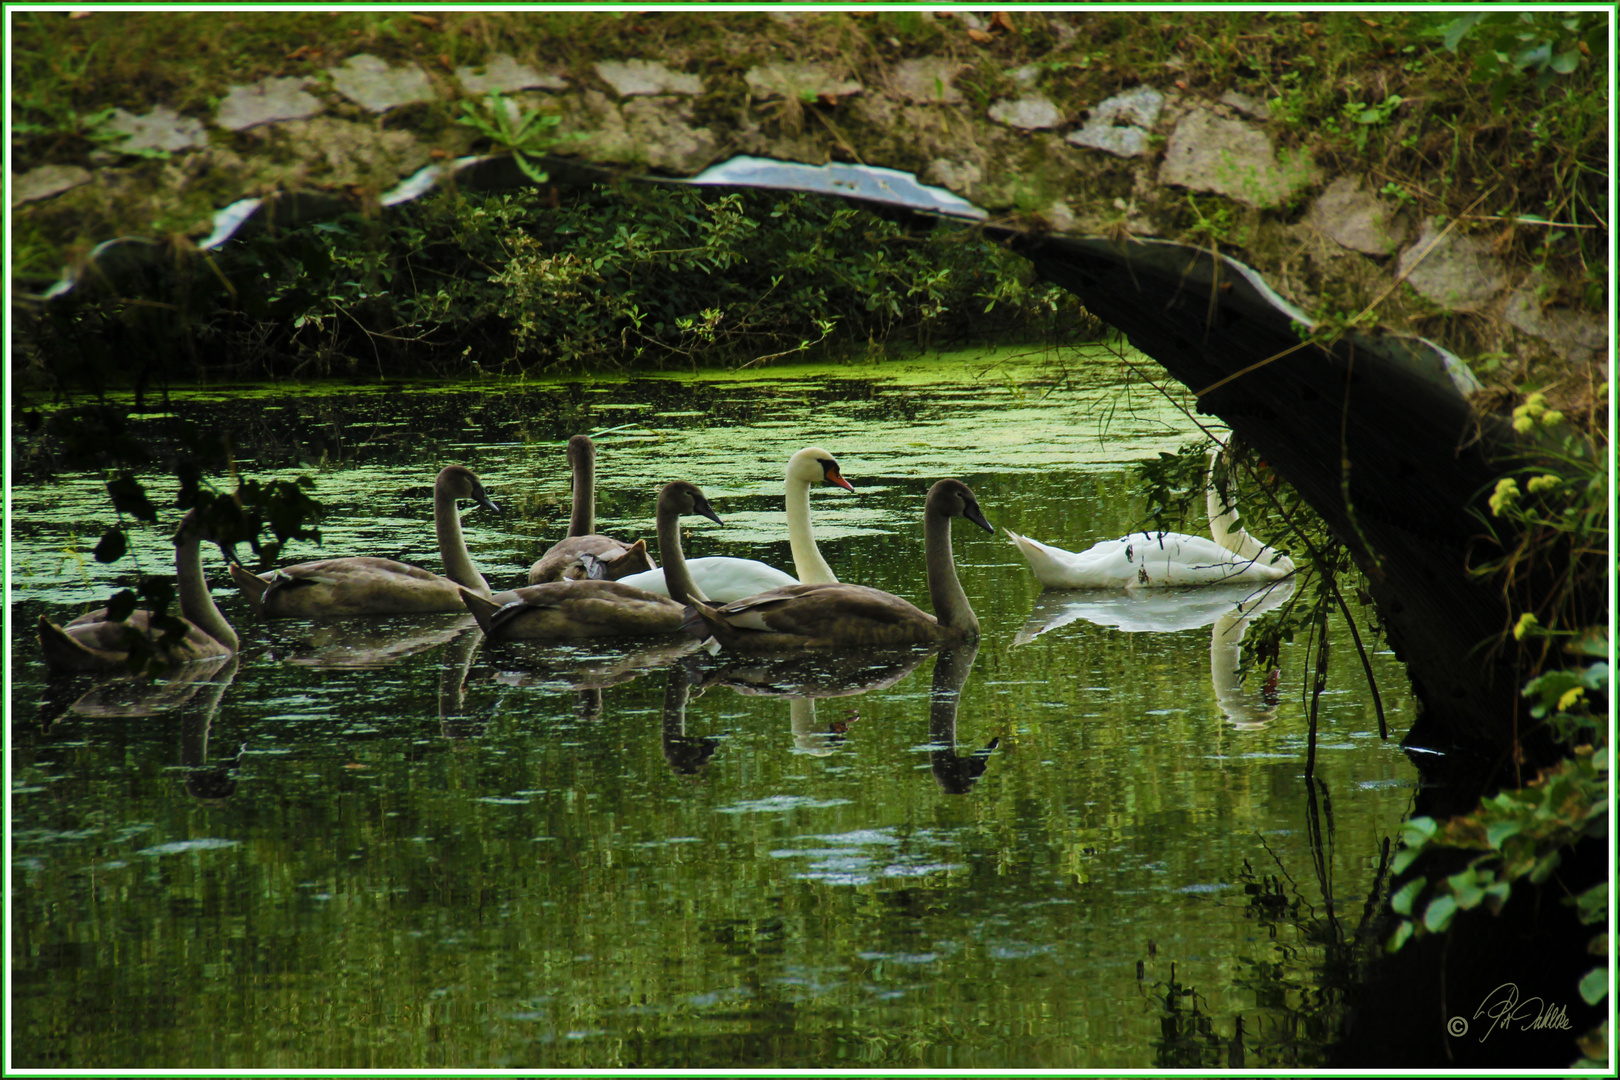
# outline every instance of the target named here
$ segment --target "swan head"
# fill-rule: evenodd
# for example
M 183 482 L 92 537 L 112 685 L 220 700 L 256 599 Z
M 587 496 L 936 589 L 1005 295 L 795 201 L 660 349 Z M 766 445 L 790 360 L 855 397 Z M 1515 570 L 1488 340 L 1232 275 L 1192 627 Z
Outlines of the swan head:
M 789 481 L 797 481 L 812 486 L 819 483 L 830 483 L 854 492 L 852 484 L 843 477 L 836 459 L 827 451 L 818 447 L 807 447 L 794 454 L 788 462 L 786 476 Z
M 594 462 L 595 454 L 594 444 L 590 437 L 583 434 L 578 434 L 571 437 L 568 442 L 566 454 L 568 463 L 571 468 L 577 469 L 588 466 Z
M 703 492 L 694 484 L 683 481 L 676 481 L 665 485 L 661 490 L 658 500 L 658 510 L 661 515 L 666 512 L 672 512 L 677 515 L 698 514 L 722 525 L 724 523 L 713 509 Z
M 926 501 L 925 512 L 950 517 L 961 517 L 974 523 L 984 530 L 993 534 L 994 529 L 985 518 L 974 494 L 968 486 L 958 480 L 948 479 L 936 482 L 930 490 Z
M 468 468 L 458 465 L 445 466 L 434 483 L 436 492 L 445 493 L 456 499 L 469 499 L 497 514 L 501 513 L 500 507 L 488 497 L 480 479 Z
M 178 547 L 193 539 L 215 544 L 229 562 L 239 562 L 235 548 L 240 543 L 252 543 L 258 531 L 257 515 L 249 515 L 232 497 L 215 497 L 205 492 L 198 494 L 197 502 L 186 513 L 172 535 L 171 542 Z

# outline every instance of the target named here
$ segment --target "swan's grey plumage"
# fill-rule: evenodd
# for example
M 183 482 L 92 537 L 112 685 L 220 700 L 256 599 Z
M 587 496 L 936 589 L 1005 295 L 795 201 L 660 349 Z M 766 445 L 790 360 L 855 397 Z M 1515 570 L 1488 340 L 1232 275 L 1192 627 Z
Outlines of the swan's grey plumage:
M 694 590 L 680 551 L 679 518 L 684 514 L 699 514 L 721 523 L 699 487 L 681 480 L 664 486 L 657 501 L 657 532 L 673 597 L 662 596 L 612 580 L 562 580 L 512 589 L 510 602 L 503 604 L 463 589 L 462 600 L 490 639 L 547 639 L 614 636 L 646 636 L 679 631 L 686 601 Z
M 462 465 L 449 465 L 438 474 L 434 487 L 434 515 L 439 551 L 445 570 L 445 576 L 390 559 L 356 556 L 306 562 L 256 575 L 233 562 L 231 576 L 257 612 L 265 616 L 303 618 L 358 615 L 420 614 L 463 611 L 460 590 L 463 586 L 488 596 L 489 586 L 474 564 L 461 529 L 456 500 L 465 498 L 499 514 L 499 507 L 488 497 L 478 476 Z
M 569 440 L 567 454 L 572 480 L 571 518 L 568 536 L 550 547 L 531 567 L 527 582 L 532 585 L 570 578 L 602 577 L 615 580 L 656 567 L 643 540 L 627 543 L 595 532 L 594 505 L 595 445 L 587 435 L 579 434 Z M 586 555 L 595 560 L 594 565 L 581 561 Z
M 131 655 L 127 637 L 131 632 L 147 639 L 154 657 L 166 665 L 173 666 L 230 656 L 240 647 L 236 633 L 214 602 L 201 564 L 201 545 L 207 531 L 197 508 L 187 512 L 174 538 L 180 620 L 185 624 L 185 633 L 178 641 L 166 641 L 163 629 L 153 626 L 151 612 L 137 609 L 126 619 L 113 621 L 107 608 L 91 611 L 61 627 L 40 616 L 39 637 L 48 667 L 74 671 L 112 671 L 126 668 Z
M 957 576 L 951 549 L 951 518 L 962 517 L 993 533 L 969 487 L 956 480 L 941 480 L 930 489 L 925 506 L 924 521 L 927 579 L 934 614 L 927 614 L 902 598 L 874 588 L 840 583 L 800 584 L 777 589 L 716 607 L 695 600 L 684 628 L 696 636 L 713 638 L 713 647 L 743 652 L 770 652 L 790 649 L 894 645 L 976 638 L 980 627 Z

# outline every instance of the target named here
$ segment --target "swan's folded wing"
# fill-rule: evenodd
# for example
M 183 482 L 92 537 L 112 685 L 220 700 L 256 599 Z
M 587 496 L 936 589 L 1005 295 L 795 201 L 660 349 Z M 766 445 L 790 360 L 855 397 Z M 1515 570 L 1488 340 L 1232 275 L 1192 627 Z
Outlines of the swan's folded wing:
M 275 571 L 271 580 L 273 588 L 289 588 L 323 584 L 334 585 L 349 579 L 394 576 L 402 579 L 431 583 L 440 581 L 440 576 L 422 568 L 390 559 L 364 556 L 352 556 L 304 563 Z
M 588 556 L 594 559 L 605 578 L 612 580 L 650 569 L 656 565 L 648 553 L 644 539 L 628 544 L 604 535 L 593 534 L 562 539 L 547 550 L 531 569 L 528 580 L 531 585 L 566 579 L 594 579 L 583 559 Z
M 494 634 L 513 619 L 549 614 L 559 618 L 558 636 L 588 636 L 593 632 L 613 634 L 646 622 L 659 624 L 646 628 L 674 630 L 677 626 L 670 620 L 683 610 L 670 599 L 617 582 L 590 580 L 554 582 L 522 587 L 511 592 L 516 599 L 490 614 L 486 633 Z M 567 635 L 560 633 L 566 625 Z
M 903 599 L 870 587 L 845 584 L 787 586 L 723 606 L 718 613 L 735 629 L 820 638 L 836 632 L 838 627 L 857 622 L 877 627 L 907 625 L 918 620 L 934 621 L 932 617 Z

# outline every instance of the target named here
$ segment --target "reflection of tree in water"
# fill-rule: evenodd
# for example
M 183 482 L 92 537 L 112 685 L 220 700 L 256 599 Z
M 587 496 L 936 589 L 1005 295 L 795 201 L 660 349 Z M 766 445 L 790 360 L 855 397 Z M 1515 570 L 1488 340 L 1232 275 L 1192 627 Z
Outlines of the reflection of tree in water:
M 1391 845 L 1384 839 L 1373 884 L 1353 928 L 1341 921 L 1337 912 L 1332 869 L 1333 826 L 1331 804 L 1325 784 L 1317 778 L 1307 791 L 1306 823 L 1320 900 L 1313 904 L 1261 836 L 1260 842 L 1276 863 L 1276 873 L 1258 873 L 1247 860 L 1236 876 L 1246 891 L 1245 917 L 1264 929 L 1273 949 L 1270 957 L 1240 956 L 1232 987 L 1253 994 L 1254 1011 L 1236 1016 L 1226 1035 L 1196 988 L 1178 982 L 1174 962 L 1167 982 L 1146 983 L 1146 962 L 1138 962 L 1139 991 L 1160 1010 L 1161 1038 L 1155 1041 L 1155 1068 L 1223 1068 L 1308 1067 L 1326 1064 L 1329 1047 L 1344 1034 L 1350 1015 L 1348 992 L 1362 980 L 1368 967 L 1383 954 L 1384 927 L 1379 914 L 1388 878 Z

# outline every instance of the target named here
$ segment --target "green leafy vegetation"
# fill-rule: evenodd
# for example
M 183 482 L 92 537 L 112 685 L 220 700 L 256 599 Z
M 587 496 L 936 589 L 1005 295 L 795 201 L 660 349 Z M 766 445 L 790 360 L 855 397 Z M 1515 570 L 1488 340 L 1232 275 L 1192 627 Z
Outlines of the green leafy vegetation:
M 1498 554 L 1475 565 L 1474 573 L 1499 581 L 1510 611 L 1518 613 L 1511 631 L 1516 640 L 1541 640 L 1538 665 L 1547 662 L 1552 645 L 1589 635 L 1607 614 L 1603 583 L 1609 568 L 1609 456 L 1606 442 L 1578 430 L 1561 411 L 1549 407 L 1545 393 L 1531 392 L 1513 412 L 1513 426 L 1528 442 L 1525 460 L 1499 478 L 1488 499 L 1488 512 L 1478 515 L 1492 547 Z M 1602 609 L 1590 606 L 1595 597 Z
M 1474 82 L 1489 82 L 1492 109 L 1500 110 L 1506 97 L 1532 76 L 1535 90 L 1546 91 L 1560 78 L 1575 74 L 1589 56 L 1601 67 L 1607 48 L 1607 21 L 1601 12 L 1474 11 L 1455 17 L 1442 28 L 1443 44 L 1449 52 L 1466 54 L 1472 62 Z
M 1599 661 L 1582 668 L 1550 672 L 1528 682 L 1523 694 L 1533 702 L 1530 713 L 1569 739 L 1585 739 L 1567 759 L 1545 770 L 1525 786 L 1488 797 L 1472 812 L 1441 822 L 1429 817 L 1414 817 L 1403 825 L 1403 845 L 1392 865 L 1396 875 L 1407 871 L 1427 855 L 1442 851 L 1477 852 L 1462 870 L 1444 875 L 1413 874 L 1390 899 L 1391 908 L 1402 918 L 1387 945 L 1394 952 L 1416 936 L 1447 931 L 1459 913 L 1482 907 L 1495 915 L 1510 898 L 1518 881 L 1538 886 L 1554 882 L 1565 851 L 1582 839 L 1606 840 L 1610 766 L 1605 722 L 1610 673 L 1607 663 Z M 1562 902 L 1575 908 L 1582 925 L 1607 924 L 1612 884 L 1605 880 L 1577 894 L 1566 889 Z M 1602 931 L 1591 939 L 1588 951 L 1601 960 L 1579 982 L 1581 999 L 1594 1006 L 1606 996 L 1608 985 L 1608 934 Z M 1607 1023 L 1580 1039 L 1583 1058 L 1575 1067 L 1602 1068 L 1609 1064 Z M 1589 650 L 1607 655 L 1607 637 L 1588 643 Z
M 889 219 L 847 204 L 795 194 L 720 192 L 669 185 L 644 184 L 571 193 L 529 190 L 464 200 L 450 194 L 391 213 L 385 223 L 352 216 L 234 243 L 209 264 L 152 276 L 132 295 L 72 297 L 42 313 L 25 350 L 29 382 L 54 390 L 178 378 L 428 374 L 451 376 L 550 370 L 733 366 L 807 355 L 836 358 L 1006 337 L 1055 341 L 1095 336 L 1102 329 L 1069 293 L 1034 280 L 1028 265 L 968 228 Z M 110 324 L 122 335 L 178 343 L 165 352 L 113 356 L 102 341 Z
M 1608 657 L 1606 576 L 1609 572 L 1608 447 L 1578 431 L 1536 391 L 1513 410 L 1513 427 L 1527 440 L 1526 458 L 1497 481 L 1480 516 L 1490 546 L 1500 553 L 1474 567 L 1475 573 L 1499 582 L 1509 610 L 1518 614 L 1503 636 L 1541 647 L 1522 651 L 1533 673 L 1522 689 L 1534 727 L 1542 730 L 1569 754 L 1526 784 L 1485 798 L 1473 812 L 1442 822 L 1423 816 L 1407 821 L 1394 869 L 1400 874 L 1437 851 L 1477 852 L 1462 870 L 1443 875 L 1414 874 L 1391 899 L 1392 909 L 1403 917 L 1388 945 L 1393 952 L 1414 936 L 1445 931 L 1459 914 L 1482 906 L 1494 914 L 1509 900 L 1518 881 L 1551 888 L 1566 851 L 1583 839 L 1605 839 L 1610 798 L 1610 749 L 1607 734 L 1610 670 L 1606 660 L 1570 665 L 1571 657 Z M 1564 902 L 1576 907 L 1582 924 L 1606 923 L 1612 883 L 1604 881 L 1576 895 L 1565 888 Z M 1605 960 L 1582 978 L 1578 989 L 1587 1004 L 1596 1004 L 1608 992 L 1607 934 L 1598 934 L 1588 951 Z M 1582 1037 L 1580 1067 L 1607 1067 L 1609 1054 L 1607 1024 Z
M 551 148 L 555 139 L 551 130 L 560 123 L 562 117 L 538 112 L 523 112 L 515 103 L 507 101 L 498 93 L 491 93 L 481 107 L 471 102 L 463 102 L 463 116 L 455 123 L 475 129 L 491 141 L 497 149 L 510 153 L 524 174 L 536 184 L 545 184 L 550 177 L 532 160 Z

